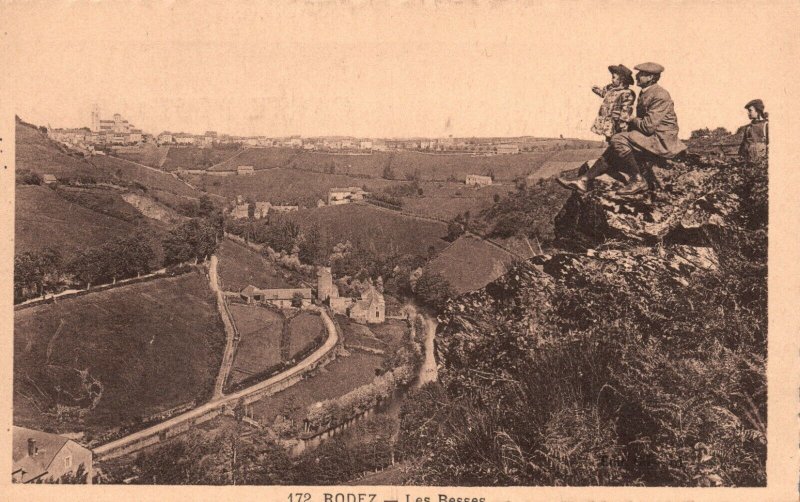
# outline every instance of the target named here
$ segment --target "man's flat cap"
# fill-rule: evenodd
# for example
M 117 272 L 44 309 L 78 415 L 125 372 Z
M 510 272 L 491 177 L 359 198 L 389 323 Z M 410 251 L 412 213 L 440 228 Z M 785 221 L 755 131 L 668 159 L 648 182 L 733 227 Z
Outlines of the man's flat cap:
M 647 62 L 635 66 L 634 69 L 640 71 L 652 74 L 659 74 L 664 71 L 664 67 L 659 64 L 651 62 Z

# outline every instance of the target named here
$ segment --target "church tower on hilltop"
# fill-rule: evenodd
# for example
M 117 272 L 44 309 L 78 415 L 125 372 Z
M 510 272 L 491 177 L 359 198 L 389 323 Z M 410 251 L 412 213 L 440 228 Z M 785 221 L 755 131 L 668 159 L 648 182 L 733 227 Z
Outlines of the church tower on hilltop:
M 91 116 L 91 132 L 98 132 L 100 128 L 99 106 L 94 103 Z

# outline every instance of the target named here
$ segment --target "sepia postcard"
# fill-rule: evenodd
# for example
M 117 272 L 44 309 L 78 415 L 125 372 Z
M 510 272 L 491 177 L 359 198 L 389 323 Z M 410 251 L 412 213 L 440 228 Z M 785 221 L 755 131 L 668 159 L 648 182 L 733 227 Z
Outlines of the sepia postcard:
M 798 296 L 797 117 L 800 3 L 758 1 L 474 1 L 63 1 L 0 3 L 0 157 L 2 168 L 4 313 L 0 448 L 3 500 L 245 500 L 288 502 L 487 502 L 549 500 L 796 500 L 800 497 Z

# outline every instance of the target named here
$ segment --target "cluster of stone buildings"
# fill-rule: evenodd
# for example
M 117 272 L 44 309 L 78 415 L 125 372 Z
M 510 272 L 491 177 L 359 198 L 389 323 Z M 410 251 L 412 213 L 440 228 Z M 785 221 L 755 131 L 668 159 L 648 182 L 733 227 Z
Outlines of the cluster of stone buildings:
M 320 303 L 328 305 L 335 313 L 347 316 L 359 323 L 383 323 L 385 319 L 385 298 L 371 283 L 357 298 L 339 296 L 338 287 L 334 284 L 330 267 L 317 267 L 317 299 Z M 285 288 L 261 289 L 249 284 L 240 293 L 240 297 L 249 304 L 269 304 L 279 308 L 304 308 L 312 305 L 312 288 Z
M 363 200 L 369 193 L 360 188 L 353 186 L 354 187 L 334 188 L 329 189 L 327 199 L 327 205 L 340 205 Z
M 360 323 L 381 323 L 385 321 L 385 301 L 383 295 L 371 284 L 360 293 L 360 298 L 343 297 L 339 296 L 338 287 L 334 284 L 330 267 L 317 267 L 317 295 L 320 302 L 327 303 L 335 313 L 347 316 Z
M 253 219 L 261 219 L 266 217 L 270 212 L 275 213 L 285 213 L 299 210 L 299 205 L 289 205 L 273 204 L 267 201 L 259 201 L 251 203 L 246 201 L 240 194 L 236 199 L 236 201 L 229 214 L 233 219 L 246 219 L 250 217 L 250 207 L 253 206 Z
M 100 119 L 99 107 L 94 106 L 91 117 L 91 128 L 53 129 L 48 130 L 48 136 L 55 140 L 88 152 L 93 151 L 95 146 L 119 146 L 140 144 L 148 138 L 141 129 L 137 128 L 118 113 L 115 113 L 111 119 Z

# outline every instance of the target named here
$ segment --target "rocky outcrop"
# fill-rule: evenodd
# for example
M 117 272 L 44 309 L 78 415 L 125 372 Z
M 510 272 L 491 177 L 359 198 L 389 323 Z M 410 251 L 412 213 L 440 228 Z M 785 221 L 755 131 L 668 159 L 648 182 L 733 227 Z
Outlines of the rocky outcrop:
M 439 317 L 436 348 L 441 396 L 433 393 L 419 404 L 423 425 L 413 421 L 407 429 L 411 444 L 433 444 L 417 476 L 426 484 L 527 485 L 764 486 L 766 482 L 767 211 L 767 171 L 759 167 L 689 158 L 652 168 L 660 186 L 650 194 L 627 197 L 617 196 L 613 180 L 600 180 L 588 194 L 569 193 L 555 220 L 554 237 L 546 253 L 518 263 L 482 289 L 448 300 Z M 518 203 L 510 227 L 541 208 Z
M 727 225 L 727 216 L 737 209 L 740 198 L 725 187 L 730 185 L 725 178 L 727 165 L 720 162 L 694 160 L 684 162 L 668 161 L 663 168 L 653 166 L 653 171 L 661 185 L 660 189 L 645 194 L 632 196 L 616 196 L 617 182 L 609 177 L 603 176 L 595 180 L 595 187 L 586 194 L 573 193 L 555 219 L 555 229 L 558 243 L 561 247 L 583 249 L 604 245 L 614 246 L 624 242 L 651 245 L 661 242 L 678 242 L 686 244 L 707 244 L 703 236 L 713 227 L 723 227 Z
M 731 165 L 716 161 L 690 159 L 684 162 L 668 162 L 665 168 L 653 168 L 661 184 L 660 189 L 645 195 L 622 197 L 615 195 L 613 179 L 598 179 L 594 189 L 585 194 L 573 193 L 555 219 L 555 247 L 548 253 L 518 264 L 482 289 L 452 299 L 438 318 L 437 354 L 443 383 L 457 374 L 460 380 L 472 380 L 471 385 L 480 385 L 482 374 L 502 378 L 504 364 L 513 365 L 514 358 L 546 342 L 535 327 L 549 324 L 554 297 L 567 291 L 603 289 L 630 292 L 636 297 L 656 300 L 667 290 L 677 295 L 701 274 L 717 271 L 721 265 L 715 247 L 721 240 L 712 238 L 727 230 L 739 208 L 740 197 L 734 184 L 738 179 Z M 466 375 L 464 368 L 469 368 L 475 378 Z M 562 312 L 557 315 L 569 318 L 572 314 Z

